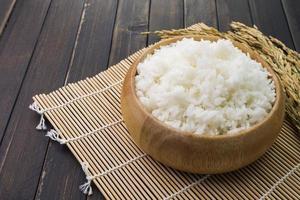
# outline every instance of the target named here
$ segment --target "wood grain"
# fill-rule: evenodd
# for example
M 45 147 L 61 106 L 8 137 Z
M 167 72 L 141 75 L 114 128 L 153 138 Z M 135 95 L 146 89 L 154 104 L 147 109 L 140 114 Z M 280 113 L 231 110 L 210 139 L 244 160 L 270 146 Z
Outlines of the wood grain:
M 236 21 L 241 22 L 247 25 L 252 25 L 251 15 L 249 7 L 248 0 L 238 0 L 240 1 L 232 0 L 216 0 L 217 4 L 217 10 L 218 18 L 219 30 L 222 31 L 226 31 L 230 29 L 229 25 L 232 21 Z
M 163 0 L 165 1 L 157 0 L 151 0 L 150 19 L 149 26 L 149 30 L 152 31 L 166 29 L 168 29 L 183 28 L 184 24 L 184 16 L 183 1 L 181 0 Z M 148 39 L 148 45 L 156 42 L 160 39 L 156 36 L 152 35 L 150 35 Z
M 83 2 L 79 0 L 77 1 L 72 0 L 68 1 L 53 0 L 52 2 L 36 47 L 23 83 L 22 88 L 9 122 L 3 142 L 0 148 L 0 180 L 1 184 L 0 191 L 0 196 L 6 199 L 34 199 L 39 179 L 42 174 L 42 169 L 48 142 L 44 137 L 44 134 L 35 130 L 34 126 L 32 126 L 31 121 L 35 120 L 39 117 L 29 112 L 28 106 L 32 101 L 31 96 L 37 93 L 50 91 L 62 85 L 65 77 L 76 36 L 76 33 L 80 19 L 80 14 L 83 7 Z M 71 198 L 74 194 L 66 192 L 65 188 L 50 193 L 49 198 L 54 199 L 61 193 L 65 193 L 65 198 Z M 67 176 L 77 176 L 79 171 L 73 170 L 68 172 Z M 29 14 L 27 9 L 24 13 Z M 67 184 L 70 188 L 73 185 Z M 31 28 L 26 26 L 26 30 Z
M 293 40 L 295 47 L 297 51 L 300 51 L 300 1 L 288 0 L 282 0 L 283 7 L 287 18 L 287 20 L 290 30 Z
M 270 114 L 261 122 L 239 133 L 232 135 L 213 136 L 205 135 L 196 135 L 193 133 L 180 131 L 171 127 L 166 125 L 151 115 L 142 105 L 138 99 L 135 90 L 135 78 L 137 71 L 137 65 L 157 48 L 174 42 L 183 38 L 183 36 L 162 41 L 147 49 L 133 64 L 127 73 L 124 82 L 121 97 L 121 103 L 122 115 L 125 121 L 126 126 L 137 145 L 145 152 L 155 159 L 162 163 L 175 169 L 193 173 L 210 174 L 222 173 L 236 170 L 253 162 L 263 155 L 268 148 L 272 145 L 279 133 L 283 122 L 284 112 L 284 100 L 283 91 L 278 78 L 270 66 L 257 54 L 242 44 L 234 42 L 234 45 L 244 52 L 249 54 L 251 58 L 256 60 L 262 64 L 270 73 L 275 84 L 276 94 L 276 99 Z M 194 39 L 199 40 L 204 39 L 214 41 L 219 38 L 213 37 L 205 37 L 195 36 Z M 255 150 L 252 146 L 256 146 Z
M 249 0 L 249 3 L 252 14 L 253 22 L 265 35 L 270 35 L 277 38 L 283 42 L 289 47 L 293 49 L 295 47 L 294 46 L 289 29 L 285 16 L 285 14 L 280 0 L 267 0 L 261 1 L 253 0 Z
M 217 29 L 217 17 L 216 2 L 211 0 L 184 0 L 184 26 L 187 27 L 192 25 L 193 24 L 201 22 L 204 23 L 209 26 L 216 27 Z
M 3 31 L 10 16 L 14 7 L 16 0 L 2 0 L 0 3 L 0 36 L 1 36 Z
M 74 55 L 70 61 L 69 73 L 67 78 L 67 82 L 74 82 L 84 78 L 92 76 L 108 68 L 109 57 L 110 53 L 116 14 L 117 13 L 118 1 L 116 0 L 105 1 L 91 0 L 85 0 L 85 7 L 82 14 L 81 24 L 80 30 L 78 30 L 77 45 L 74 44 L 74 50 L 73 48 Z
M 134 52 L 142 48 L 146 45 L 147 36 L 140 33 L 143 32 L 148 31 L 148 24 L 150 0 L 146 0 L 142 1 L 138 0 L 120 0 L 119 2 L 114 31 L 110 57 L 109 60 L 109 66 L 118 63 L 122 59 L 127 57 Z
M 8 122 L 20 89 L 34 50 L 50 3 L 50 0 L 41 1 L 37 0 L 29 0 L 25 2 L 23 1 L 17 2 L 15 9 L 7 25 L 5 33 L 1 36 L 0 45 L 0 89 L 1 93 L 0 104 L 0 112 L 2 113 L 0 116 L 0 142 L 2 139 Z M 32 10 L 32 13 L 27 11 Z

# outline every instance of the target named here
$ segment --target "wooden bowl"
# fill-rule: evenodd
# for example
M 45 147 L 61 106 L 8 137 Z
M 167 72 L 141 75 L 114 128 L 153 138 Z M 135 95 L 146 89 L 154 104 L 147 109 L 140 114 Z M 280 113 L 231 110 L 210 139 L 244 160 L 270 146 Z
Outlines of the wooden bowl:
M 249 53 L 250 57 L 263 65 L 270 73 L 275 84 L 276 94 L 276 99 L 271 111 L 264 120 L 246 129 L 231 135 L 221 135 L 217 136 L 205 135 L 199 135 L 183 131 L 173 128 L 157 119 L 143 107 L 136 94 L 135 87 L 135 76 L 137 73 L 137 66 L 148 54 L 152 54 L 154 50 L 162 46 L 181 40 L 184 37 L 178 37 L 159 42 L 144 52 L 137 60 L 129 70 L 124 81 L 121 97 L 121 104 L 122 114 L 126 125 L 135 143 L 145 152 L 158 161 L 166 165 L 176 169 L 188 172 L 197 173 L 210 174 L 227 172 L 238 169 L 251 163 L 257 159 L 272 145 L 279 133 L 283 122 L 284 114 L 284 96 L 280 82 L 273 71 L 265 61 L 256 53 L 247 47 L 237 42 L 233 42 L 234 45 L 244 52 Z M 192 37 L 196 40 L 206 40 L 215 41 L 219 39 L 215 37 Z

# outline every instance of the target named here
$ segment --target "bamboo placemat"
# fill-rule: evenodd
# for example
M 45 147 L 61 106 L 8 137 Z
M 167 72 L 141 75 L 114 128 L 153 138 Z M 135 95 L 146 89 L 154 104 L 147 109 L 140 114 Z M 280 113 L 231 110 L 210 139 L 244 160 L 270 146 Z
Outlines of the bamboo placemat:
M 48 132 L 47 136 L 61 143 L 66 144 L 72 153 L 81 164 L 87 176 L 87 182 L 80 187 L 86 193 L 91 193 L 90 185 L 92 181 L 107 199 L 262 199 L 266 198 L 275 199 L 300 199 L 300 146 L 298 134 L 289 121 L 285 120 L 281 133 L 271 149 L 266 152 L 259 160 L 244 168 L 234 172 L 217 175 L 199 175 L 180 172 L 167 167 L 157 162 L 140 150 L 131 139 L 123 121 L 120 109 L 120 95 L 123 79 L 127 71 L 136 58 L 144 51 L 140 50 L 131 56 L 94 77 L 70 84 L 46 95 L 42 94 L 33 97 L 34 103 L 30 108 L 42 115 L 38 128 L 45 130 L 44 115 L 55 129 Z M 196 23 L 193 28 L 199 28 Z

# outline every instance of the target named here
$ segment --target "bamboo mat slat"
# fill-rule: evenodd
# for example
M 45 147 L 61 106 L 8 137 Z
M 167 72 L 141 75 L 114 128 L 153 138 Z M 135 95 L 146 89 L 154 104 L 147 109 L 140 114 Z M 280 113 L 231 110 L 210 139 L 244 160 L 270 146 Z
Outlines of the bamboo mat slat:
M 266 197 L 270 199 L 300 199 L 300 149 L 299 136 L 289 121 L 285 121 L 280 135 L 272 147 L 259 160 L 244 168 L 234 172 L 218 175 L 200 175 L 180 172 L 164 166 L 142 152 L 132 140 L 122 119 L 120 108 L 120 94 L 124 77 L 132 63 L 143 51 L 142 49 L 126 59 L 95 76 L 63 87 L 46 95 L 42 94 L 33 97 L 39 108 L 52 125 L 58 134 L 53 139 L 65 144 L 80 163 L 86 163 L 88 179 L 94 183 L 107 199 L 257 199 Z M 198 24 L 192 27 L 197 28 Z

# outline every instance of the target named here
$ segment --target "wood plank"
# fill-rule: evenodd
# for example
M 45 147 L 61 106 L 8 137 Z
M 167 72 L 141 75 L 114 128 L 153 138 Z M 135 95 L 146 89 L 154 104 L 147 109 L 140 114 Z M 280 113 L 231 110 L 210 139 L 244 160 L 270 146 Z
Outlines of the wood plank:
M 226 31 L 230 29 L 229 24 L 233 21 L 238 21 L 243 23 L 247 25 L 252 25 L 251 15 L 249 6 L 248 1 L 249 0 L 237 0 L 239 1 L 233 0 L 217 0 L 217 10 L 219 29 L 221 31 Z
M 118 12 L 116 18 L 115 27 L 113 36 L 112 47 L 109 62 L 109 66 L 117 63 L 121 60 L 125 58 L 136 51 L 144 47 L 145 47 L 147 36 L 140 34 L 143 32 L 148 30 L 148 17 L 150 2 L 150 0 L 143 1 L 135 0 L 119 0 Z
M 293 42 L 285 16 L 282 6 L 281 1 L 279 0 L 267 0 L 261 1 L 253 0 L 249 0 L 250 7 L 254 24 L 265 34 L 268 35 L 272 35 L 272 36 L 277 38 L 283 42 L 289 47 L 294 48 Z
M 184 0 L 184 23 L 185 27 L 191 26 L 192 25 L 196 23 L 202 22 L 209 26 L 217 27 L 217 22 L 216 5 L 215 1 L 207 0 Z
M 3 31 L 10 16 L 14 7 L 16 0 L 2 0 L 0 3 L 0 36 L 1 36 Z
M 7 26 L 6 30 L 1 37 L 0 44 L 0 89 L 1 93 L 0 104 L 0 141 L 3 139 L 4 132 L 11 114 L 16 99 L 25 74 L 33 52 L 41 30 L 45 16 L 49 7 L 50 0 L 41 1 L 37 0 L 30 0 L 26 1 L 19 1 L 17 2 L 13 13 Z
M 82 0 L 69 0 L 63 1 L 57 0 L 53 0 L 49 9 L 42 32 L 35 50 L 19 96 L 12 114 L 0 151 L 0 180 L 1 184 L 0 191 L 0 199 L 33 199 L 35 195 L 43 164 L 48 143 L 48 140 L 44 138 L 44 133 L 36 131 L 34 125 L 38 120 L 37 114 L 29 111 L 28 106 L 32 101 L 31 97 L 38 93 L 51 91 L 62 85 L 64 81 L 75 40 L 83 4 Z M 68 176 L 78 176 L 78 171 L 70 171 Z M 52 191 L 50 198 L 55 199 L 57 191 Z M 66 199 L 71 199 L 72 194 L 66 192 Z M 56 177 L 57 181 L 56 184 L 60 184 L 60 177 Z M 27 13 L 32 12 L 32 10 L 28 10 Z
M 78 28 L 76 40 L 72 55 L 75 55 L 71 59 L 68 74 L 65 82 L 73 82 L 95 74 L 107 68 L 112 36 L 113 28 L 117 7 L 117 0 L 105 2 L 105 1 L 90 0 L 86 2 L 81 15 L 81 23 L 80 28 Z M 53 199 L 53 195 L 51 193 L 55 192 L 55 199 L 85 199 L 85 196 L 79 191 L 79 185 L 85 182 L 85 176 L 80 166 L 74 157 L 66 147 L 54 142 L 50 142 L 45 160 L 42 175 L 40 180 L 36 199 Z M 101 195 L 95 187 L 94 192 L 94 196 L 101 200 Z
M 91 0 L 86 0 L 84 15 L 81 30 L 78 34 L 78 38 L 77 45 L 74 50 L 74 59 L 70 61 L 69 75 L 67 78 L 67 82 L 74 82 L 82 79 L 88 76 L 92 76 L 106 69 L 108 65 L 111 46 L 112 40 L 112 36 L 117 8 L 118 1 L 116 0 L 105 1 Z
M 82 200 L 86 199 L 84 194 L 80 192 L 79 187 L 85 180 L 85 176 L 80 166 L 75 158 L 65 146 L 51 142 L 50 142 L 45 158 L 44 165 L 41 173 L 36 192 L 35 199 L 49 200 L 56 199 L 63 199 Z M 44 136 L 43 140 L 48 141 Z
M 165 1 L 157 0 L 152 0 L 151 3 L 149 29 L 151 31 L 166 29 L 170 29 L 183 28 L 184 26 L 184 17 L 183 0 L 163 0 Z M 151 44 L 158 41 L 159 39 L 158 37 L 154 35 L 150 35 L 148 39 L 148 44 Z
M 282 0 L 283 8 L 284 8 L 288 23 L 292 36 L 295 47 L 297 51 L 300 51 L 300 1 L 290 0 Z

